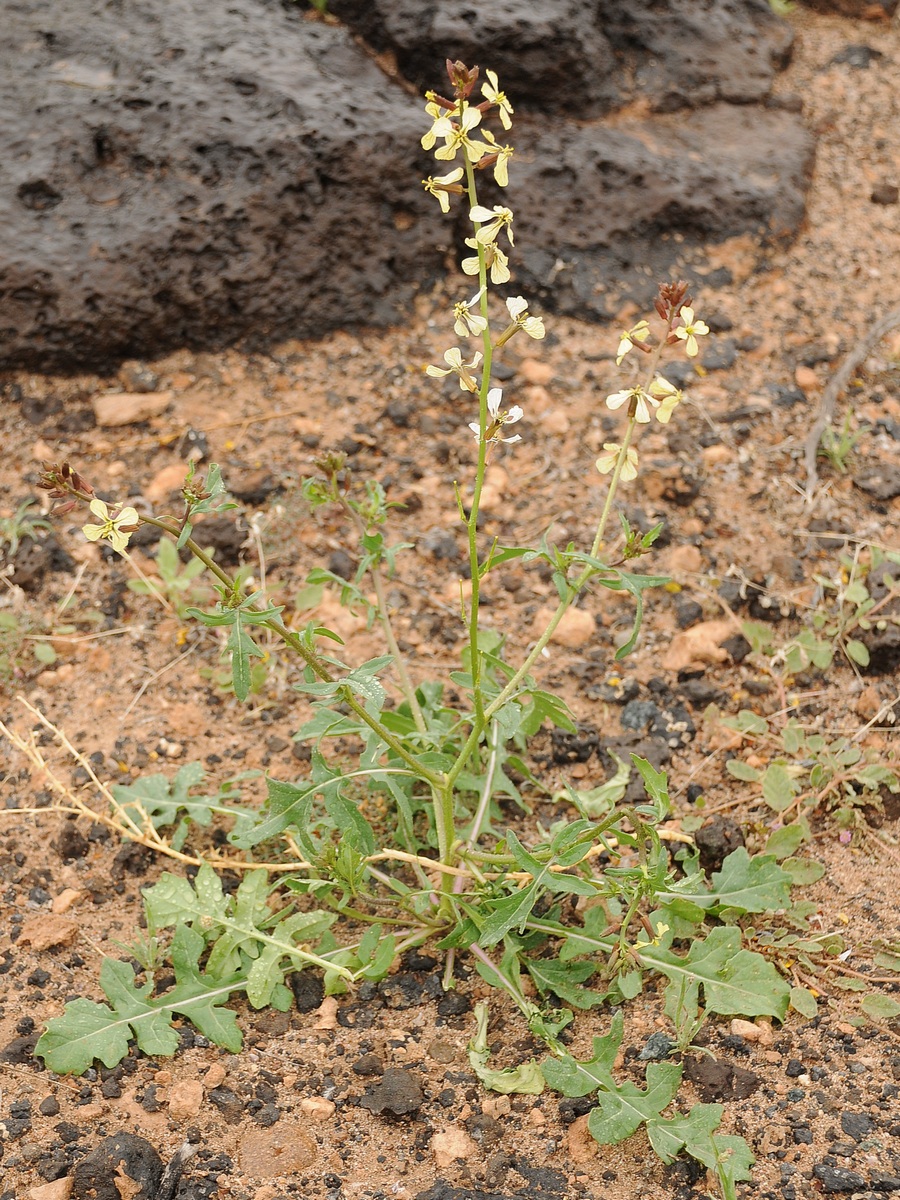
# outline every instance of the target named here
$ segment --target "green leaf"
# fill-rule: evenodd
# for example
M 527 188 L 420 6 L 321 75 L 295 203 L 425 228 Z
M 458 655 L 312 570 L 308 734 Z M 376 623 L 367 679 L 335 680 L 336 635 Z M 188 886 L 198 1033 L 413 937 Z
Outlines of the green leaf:
M 783 861 L 781 865 L 783 869 L 790 877 L 793 886 L 800 886 L 812 884 L 822 878 L 825 873 L 824 865 L 813 860 L 796 858 L 791 857 Z
M 815 1018 L 818 1012 L 818 1004 L 816 998 L 808 988 L 797 986 L 793 986 L 790 992 L 790 1006 L 801 1015 L 809 1019 Z
M 654 968 L 673 980 L 697 980 L 703 987 L 705 1009 L 722 1015 L 772 1016 L 782 1020 L 789 1006 L 790 988 L 774 966 L 759 954 L 741 948 L 741 934 L 737 928 L 720 926 L 713 929 L 704 941 L 695 941 L 686 957 L 682 958 L 667 950 L 655 946 L 641 947 L 640 956 L 646 965 Z
M 141 1050 L 149 1055 L 174 1055 L 181 1040 L 170 1022 L 174 1013 L 186 1016 L 211 1040 L 236 1053 L 241 1047 L 241 1037 L 234 1014 L 219 1007 L 242 983 L 239 979 L 213 980 L 201 972 L 197 963 L 203 948 L 203 938 L 182 924 L 176 932 L 172 947 L 172 959 L 177 985 L 163 996 L 152 996 L 153 980 L 137 988 L 130 964 L 106 958 L 101 966 L 100 983 L 112 1007 L 81 998 L 68 1004 L 63 1015 L 50 1021 L 35 1050 L 50 1070 L 63 1074 L 80 1074 L 97 1058 L 110 1069 L 128 1054 L 128 1040 L 133 1036 Z
M 230 802 L 232 794 L 228 789 L 229 785 L 224 785 L 218 796 L 202 795 L 190 795 L 190 789 L 201 784 L 205 774 L 201 763 L 196 762 L 183 765 L 171 781 L 165 775 L 157 774 L 140 777 L 131 785 L 114 784 L 112 788 L 114 798 L 141 829 L 148 819 L 156 830 L 178 824 L 170 838 L 170 843 L 175 850 L 181 850 L 186 840 L 192 824 L 208 827 L 215 815 L 233 819 L 233 833 L 240 833 L 250 828 L 257 819 L 256 812 Z
M 603 1001 L 605 994 L 583 987 L 584 982 L 596 973 L 596 964 L 580 961 L 561 962 L 555 959 L 524 960 L 524 964 L 541 994 L 552 993 L 565 1003 L 582 1010 L 590 1009 Z
M 657 1118 L 648 1122 L 647 1132 L 651 1145 L 664 1164 L 670 1165 L 683 1149 L 694 1157 L 692 1146 L 702 1145 L 707 1148 L 712 1134 L 719 1127 L 724 1109 L 721 1104 L 698 1104 L 686 1115 L 679 1115 L 670 1119 Z
M 604 1086 L 616 1087 L 611 1074 L 623 1037 L 624 1029 L 624 1018 L 620 1009 L 614 1013 L 608 1035 L 593 1038 L 593 1058 L 582 1063 L 570 1055 L 545 1059 L 541 1066 L 542 1073 L 550 1087 L 568 1097 L 582 1097 Z
M 860 1004 L 863 1011 L 870 1019 L 878 1021 L 890 1021 L 900 1016 L 900 1002 L 882 994 L 868 994 L 861 999 Z
M 854 662 L 863 667 L 868 667 L 870 660 L 870 655 L 867 646 L 861 641 L 854 639 L 848 639 L 844 645 L 845 650 L 849 658 Z
M 605 817 L 620 800 L 624 797 L 631 774 L 631 767 L 620 759 L 611 751 L 610 753 L 616 764 L 616 771 L 609 780 L 587 791 L 574 790 L 556 792 L 553 797 L 554 801 L 571 799 L 584 817 L 594 820 Z
M 231 664 L 233 687 L 236 698 L 243 703 L 247 698 L 251 685 L 250 657 L 262 658 L 265 654 L 243 626 L 247 615 L 240 609 L 234 609 L 235 617 L 227 643 L 227 648 L 231 654 Z
M 772 855 L 777 861 L 793 855 L 808 835 L 808 826 L 805 830 L 803 825 L 798 822 L 781 827 L 773 831 L 767 840 L 765 850 L 766 855 Z
M 485 1087 L 501 1094 L 519 1094 L 538 1095 L 542 1093 L 545 1085 L 539 1064 L 533 1059 L 514 1068 L 490 1069 L 487 1065 L 490 1054 L 487 1039 L 488 1009 L 484 1001 L 475 1005 L 476 1033 L 468 1047 L 468 1058 L 473 1071 Z
M 541 886 L 538 880 L 534 880 L 528 886 L 517 890 L 510 895 L 504 897 L 494 904 L 484 924 L 478 942 L 483 949 L 498 944 L 511 930 L 521 929 L 528 918 L 540 894 Z
M 740 780 L 748 782 L 757 782 L 761 777 L 761 773 L 758 769 L 743 761 L 735 758 L 727 760 L 725 764 L 726 771 L 734 777 Z
M 662 820 L 668 815 L 671 806 L 669 798 L 667 774 L 663 771 L 658 771 L 645 759 L 633 754 L 632 760 L 642 779 L 648 796 L 657 809 L 657 819 Z
M 630 1136 L 645 1122 L 655 1117 L 672 1102 L 681 1080 L 682 1066 L 674 1063 L 650 1063 L 646 1073 L 647 1087 L 643 1091 L 630 1081 L 598 1093 L 598 1106 L 589 1114 L 588 1127 L 593 1137 L 602 1145 L 617 1143 Z
M 780 910 L 789 907 L 791 876 L 777 864 L 773 855 L 756 855 L 751 858 L 744 847 L 740 847 L 727 856 L 723 862 L 721 871 L 711 875 L 712 890 L 717 908 L 722 909 L 727 908 L 746 913 L 756 913 Z
M 763 798 L 775 812 L 782 812 L 790 806 L 799 789 L 798 785 L 788 772 L 784 765 L 777 763 L 771 763 L 766 769 L 762 778 L 762 788 Z

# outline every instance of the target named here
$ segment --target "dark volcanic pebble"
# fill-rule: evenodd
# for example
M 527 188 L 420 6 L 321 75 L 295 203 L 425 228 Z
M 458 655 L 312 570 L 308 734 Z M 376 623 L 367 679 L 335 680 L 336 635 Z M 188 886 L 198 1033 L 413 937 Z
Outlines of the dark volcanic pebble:
M 685 1077 L 696 1085 L 702 1101 L 745 1099 L 755 1091 L 761 1082 L 755 1073 L 722 1060 L 714 1060 L 705 1056 L 700 1058 L 687 1058 L 685 1064 Z
M 872 1118 L 864 1112 L 847 1111 L 841 1113 L 841 1130 L 856 1141 L 860 1141 L 870 1133 L 874 1126 Z
M 163 1171 L 163 1163 L 157 1151 L 144 1139 L 125 1131 L 102 1140 L 98 1147 L 77 1164 L 72 1173 L 73 1185 L 70 1200 L 121 1200 L 122 1194 L 115 1180 L 123 1174 L 141 1186 L 141 1190 L 134 1195 L 133 1200 L 156 1200 Z
M 700 863 L 707 872 L 719 870 L 725 858 L 736 849 L 745 844 L 743 834 L 738 823 L 731 818 L 715 815 L 700 829 L 694 835 L 700 856 Z
M 295 1006 L 300 1013 L 307 1013 L 313 1011 L 321 1006 L 324 998 L 324 986 L 322 978 L 308 971 L 302 971 L 290 975 L 288 981 L 294 996 Z
M 369 1091 L 360 1101 L 360 1105 L 375 1114 L 385 1114 L 395 1117 L 409 1116 L 417 1112 L 424 1102 L 423 1094 L 416 1079 L 409 1071 L 398 1068 L 388 1068 L 384 1073 L 382 1080 Z
M 384 1071 L 384 1066 L 382 1061 L 375 1053 L 369 1053 L 364 1055 L 353 1064 L 351 1068 L 355 1074 L 365 1077 L 383 1075 Z
M 859 1173 L 850 1170 L 821 1163 L 815 1165 L 813 1169 L 814 1177 L 822 1183 L 823 1190 L 827 1193 L 838 1193 L 859 1191 L 866 1187 L 866 1181 Z

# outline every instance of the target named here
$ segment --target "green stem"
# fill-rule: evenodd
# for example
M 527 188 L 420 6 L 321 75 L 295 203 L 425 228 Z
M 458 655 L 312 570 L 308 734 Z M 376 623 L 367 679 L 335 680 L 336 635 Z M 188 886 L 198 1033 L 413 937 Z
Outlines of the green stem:
M 358 718 L 378 735 L 380 739 L 409 766 L 417 776 L 434 788 L 440 788 L 444 783 L 444 776 L 427 768 L 388 730 L 377 719 L 372 717 L 355 697 L 349 687 L 343 687 L 342 698 Z M 303 659 L 320 680 L 331 683 L 337 682 L 316 654 L 306 646 L 298 635 L 286 627 L 280 618 L 272 618 L 260 623 L 274 633 Z M 234 594 L 238 584 L 190 537 L 184 544 L 198 560 Z M 179 534 L 178 526 L 173 522 L 149 516 L 142 516 L 142 522 L 156 527 L 177 538 Z
M 485 727 L 481 663 L 478 646 L 479 633 L 480 578 L 477 538 L 477 523 L 487 464 L 487 446 L 484 436 L 488 422 L 487 395 L 489 390 L 493 351 L 489 319 L 486 258 L 483 246 L 479 242 L 477 249 L 479 268 L 478 274 L 480 293 L 480 315 L 487 323 L 482 333 L 483 351 L 482 378 L 479 393 L 479 422 L 481 433 L 478 442 L 478 459 L 469 514 L 466 522 L 468 545 L 471 589 L 468 628 L 473 687 L 474 723 L 480 734 Z M 478 204 L 473 164 L 466 155 L 465 162 L 467 192 L 470 209 Z M 481 224 L 474 222 L 476 235 Z

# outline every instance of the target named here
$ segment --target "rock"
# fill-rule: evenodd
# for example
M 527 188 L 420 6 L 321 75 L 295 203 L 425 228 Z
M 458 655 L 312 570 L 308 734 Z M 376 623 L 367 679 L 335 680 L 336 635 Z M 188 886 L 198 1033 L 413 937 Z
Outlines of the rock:
M 92 406 L 97 424 L 102 427 L 118 427 L 137 423 L 163 413 L 172 401 L 173 394 L 170 390 L 152 393 L 114 393 L 93 397 Z
M 306 19 L 299 7 L 270 0 L 233 0 L 211 29 L 202 0 L 169 0 L 163 22 L 126 7 L 112 26 L 104 0 L 53 6 L 22 0 L 0 35 L 0 56 L 11 65 L 0 86 L 2 160 L 13 165 L 0 199 L 0 222 L 7 233 L 0 259 L 0 356 L 11 366 L 70 367 L 163 350 L 174 345 L 222 345 L 248 335 L 318 335 L 336 326 L 389 324 L 408 311 L 415 288 L 439 271 L 454 231 L 417 183 L 433 163 L 418 146 L 425 120 L 420 100 L 391 83 L 345 28 Z M 813 146 L 798 113 L 759 107 L 790 50 L 792 30 L 756 0 L 735 0 L 697 12 L 694 0 L 661 0 L 656 6 L 602 0 L 557 0 L 539 5 L 503 0 L 481 9 L 459 0 L 423 7 L 414 0 L 336 0 L 336 8 L 375 48 L 391 50 L 409 80 L 440 90 L 446 53 L 482 58 L 485 47 L 523 118 L 515 140 L 523 146 L 508 190 L 524 252 L 517 265 L 517 286 L 565 312 L 603 318 L 625 290 L 646 299 L 679 256 L 691 275 L 690 258 L 704 240 L 749 232 L 780 238 L 798 229 Z M 612 129 L 586 119 L 631 104 L 632 116 L 618 116 Z M 135 395 L 152 384 L 133 368 L 120 376 Z M 461 241 L 467 218 L 457 205 L 456 232 Z
M 685 1058 L 685 1078 L 690 1080 L 697 1088 L 702 1101 L 744 1099 L 751 1095 L 759 1086 L 761 1078 L 753 1072 L 721 1060 L 715 1060 L 704 1056 L 699 1058 L 689 1057 Z
M 321 976 L 309 971 L 303 971 L 290 974 L 287 981 L 293 993 L 296 1009 L 302 1013 L 309 1013 L 319 1008 L 324 999 L 324 984 Z
M 131 1133 L 121 1132 L 102 1140 L 97 1148 L 76 1164 L 71 1174 L 72 1188 L 69 1200 L 121 1200 L 124 1194 L 131 1200 L 156 1200 L 163 1171 L 163 1163 L 158 1153 L 148 1141 Z M 137 1192 L 129 1187 L 129 1182 L 138 1185 Z
M 637 1056 L 640 1061 L 661 1061 L 667 1058 L 676 1045 L 675 1041 L 661 1031 L 655 1031 L 647 1040 Z
M 570 607 L 563 616 L 552 636 L 551 642 L 569 649 L 580 649 L 596 639 L 597 633 L 596 623 L 592 614 L 583 609 Z M 541 626 L 540 633 L 546 626 L 545 624 Z
M 702 622 L 680 632 L 673 637 L 668 648 L 661 657 L 661 665 L 669 671 L 680 671 L 692 663 L 717 663 L 727 661 L 728 654 L 721 644 L 735 631 L 734 621 L 722 618 Z
M 204 1094 L 203 1084 L 198 1080 L 182 1080 L 176 1082 L 170 1087 L 168 1097 L 168 1113 L 171 1118 L 180 1122 L 189 1121 L 197 1117 L 202 1107 Z
M 871 1117 L 866 1113 L 847 1110 L 842 1113 L 840 1123 L 843 1132 L 858 1142 L 867 1136 L 874 1129 L 874 1123 Z
M 40 914 L 25 921 L 21 928 L 20 943 L 29 943 L 37 953 L 55 946 L 71 944 L 77 936 L 79 929 L 79 922 L 66 917 L 52 914 Z
M 416 1113 L 424 1102 L 424 1096 L 415 1078 L 409 1071 L 398 1068 L 387 1068 L 384 1073 L 381 1082 L 377 1084 L 359 1101 L 360 1106 L 378 1115 L 385 1114 L 395 1117 L 404 1117 Z
M 735 1018 L 730 1022 L 730 1030 L 731 1034 L 737 1037 L 742 1037 L 746 1042 L 756 1043 L 761 1040 L 761 1032 L 760 1027 L 753 1022 L 747 1020 Z
M 450 1167 L 458 1160 L 465 1160 L 472 1157 L 478 1153 L 478 1148 L 475 1142 L 463 1129 L 454 1126 L 433 1135 L 431 1142 L 431 1148 L 438 1170 L 445 1170 Z
M 385 324 L 408 310 L 415 279 L 434 272 L 442 258 L 436 207 L 418 184 L 423 168 L 421 103 L 387 80 L 345 28 L 306 20 L 300 7 L 266 0 L 234 0 L 211 22 L 203 0 L 167 0 L 164 15 L 124 8 L 111 24 L 106 0 L 86 0 L 49 11 L 39 0 L 23 0 L 0 30 L 0 58 L 7 65 L 0 88 L 0 158 L 11 166 L 0 196 L 0 222 L 5 232 L 0 268 L 4 315 L 0 337 L 0 360 L 42 369 L 159 352 L 166 346 L 223 344 L 251 331 L 300 336 L 355 322 Z
M 575 1119 L 568 1127 L 566 1131 L 566 1139 L 569 1156 L 573 1163 L 579 1164 L 589 1162 L 599 1154 L 599 1144 L 589 1131 L 587 1114 Z
M 72 1191 L 73 1183 L 72 1178 L 61 1178 L 51 1182 L 31 1188 L 28 1192 L 28 1200 L 69 1200 Z
M 300 1103 L 301 1111 L 308 1117 L 310 1121 L 319 1123 L 330 1119 L 335 1114 L 336 1106 L 334 1102 L 321 1097 L 304 1097 Z
M 853 482 L 856 487 L 880 501 L 890 500 L 900 495 L 900 468 L 888 463 L 883 463 L 854 475 Z
M 184 463 L 174 463 L 163 467 L 143 489 L 144 496 L 150 504 L 158 505 L 171 496 L 180 493 L 184 485 L 187 472 Z
M 715 815 L 693 835 L 700 854 L 700 863 L 707 872 L 719 870 L 725 858 L 736 849 L 744 845 L 744 836 L 738 823 L 731 818 Z
M 888 206 L 897 204 L 900 200 L 900 189 L 895 185 L 884 183 L 880 183 L 875 186 L 872 191 L 870 197 L 871 202 L 878 205 Z
M 445 79 L 444 60 L 448 57 L 493 68 L 520 111 L 566 112 L 581 119 L 601 114 L 632 101 L 635 88 L 648 96 L 654 108 L 665 111 L 684 106 L 697 106 L 721 99 L 747 104 L 768 95 L 776 71 L 785 64 L 793 38 L 789 27 L 749 0 L 708 8 L 700 15 L 690 0 L 672 0 L 653 8 L 623 0 L 545 0 L 540 4 L 524 4 L 517 0 L 501 0 L 475 9 L 465 0 L 447 0 L 424 7 L 413 0 L 331 0 L 329 10 L 350 25 L 378 50 L 391 50 L 402 72 L 422 91 Z
M 228 1088 L 216 1086 L 209 1091 L 208 1096 L 209 1102 L 219 1110 L 223 1119 L 227 1124 L 234 1125 L 240 1123 L 243 1111 L 243 1101 L 235 1092 Z
M 249 1175 L 264 1179 L 287 1175 L 307 1169 L 315 1162 L 317 1155 L 316 1144 L 306 1131 L 307 1121 L 284 1119 L 270 1128 L 244 1127 L 239 1136 L 237 1155 L 242 1171 Z
M 655 296 L 656 281 L 675 270 L 676 249 L 660 236 L 673 227 L 673 213 L 685 240 L 677 242 L 678 272 L 690 276 L 690 255 L 703 241 L 717 241 L 746 232 L 778 239 L 790 236 L 802 221 L 814 146 L 798 115 L 779 110 L 717 104 L 693 112 L 687 122 L 682 114 L 619 118 L 613 128 L 594 122 L 577 126 L 546 119 L 535 130 L 519 128 L 518 141 L 527 140 L 529 153 L 511 169 L 505 200 L 516 214 L 517 285 L 538 306 L 585 319 L 609 319 L 626 294 L 642 306 Z M 584 222 L 585 197 L 590 197 L 590 221 Z
M 698 547 L 690 544 L 685 544 L 673 548 L 668 551 L 666 558 L 666 570 L 674 574 L 697 574 L 702 570 L 703 564 L 702 554 Z
M 384 1074 L 384 1066 L 382 1061 L 375 1053 L 367 1053 L 352 1064 L 351 1068 L 355 1074 L 364 1077 L 379 1076 Z
M 865 1179 L 858 1173 L 850 1170 L 821 1163 L 813 1165 L 813 1177 L 821 1182 L 824 1192 L 829 1193 L 853 1192 L 862 1190 L 866 1185 Z

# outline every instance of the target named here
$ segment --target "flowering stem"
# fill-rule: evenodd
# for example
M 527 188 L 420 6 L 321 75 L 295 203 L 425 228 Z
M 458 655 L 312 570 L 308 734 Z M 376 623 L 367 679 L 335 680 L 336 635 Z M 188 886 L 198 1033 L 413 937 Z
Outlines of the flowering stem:
M 617 456 L 604 505 L 590 553 L 591 558 L 596 558 L 602 545 L 606 527 L 622 472 L 626 464 L 629 447 L 636 423 L 635 417 L 631 415 L 628 421 L 624 437 Z M 587 580 L 592 572 L 592 568 L 585 568 L 581 578 L 575 585 L 580 588 Z
M 477 249 L 479 270 L 480 314 L 486 323 L 483 332 L 483 359 L 482 378 L 479 394 L 479 422 L 481 433 L 478 442 L 478 460 L 467 526 L 471 590 L 468 627 L 472 677 L 475 725 L 484 728 L 484 705 L 481 681 L 481 662 L 478 649 L 480 590 L 480 581 L 477 536 L 477 522 L 487 463 L 487 445 L 484 435 L 488 423 L 487 394 L 489 390 L 493 351 L 489 321 L 486 260 L 484 247 L 479 243 Z M 470 209 L 477 205 L 477 191 L 472 163 L 466 155 L 465 162 L 467 192 Z M 475 222 L 476 233 L 481 226 Z

